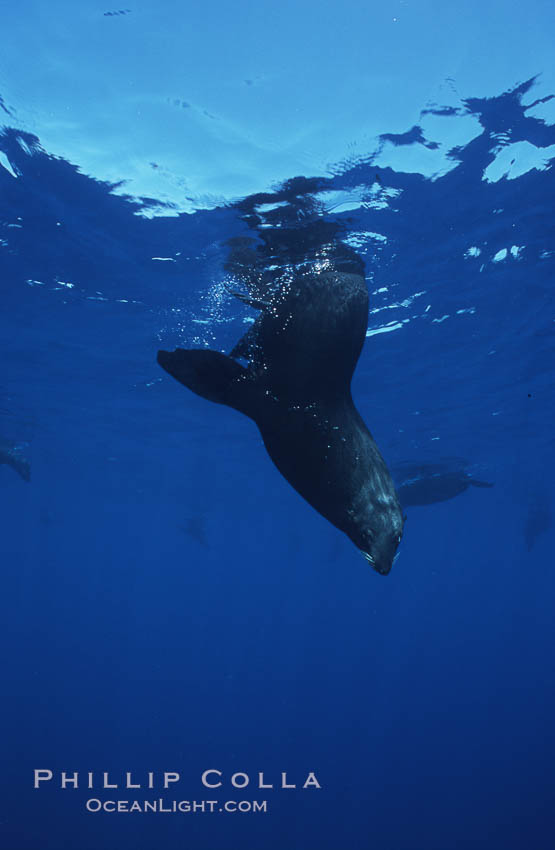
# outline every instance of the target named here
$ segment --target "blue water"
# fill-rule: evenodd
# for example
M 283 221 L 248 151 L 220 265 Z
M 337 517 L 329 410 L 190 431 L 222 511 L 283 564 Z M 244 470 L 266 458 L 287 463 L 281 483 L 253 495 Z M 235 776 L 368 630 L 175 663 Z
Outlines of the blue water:
M 31 482 L 0 465 L 4 647 L 4 804 L 0 824 L 9 850 L 133 850 L 243 848 L 423 850 L 552 848 L 555 823 L 553 628 L 554 316 L 554 125 L 534 114 L 534 80 L 490 96 L 467 98 L 458 108 L 477 128 L 471 140 L 450 149 L 450 169 L 435 177 L 380 164 L 381 151 L 434 151 L 435 139 L 417 128 L 383 134 L 373 154 L 350 154 L 326 173 L 313 171 L 326 220 L 343 224 L 346 239 L 364 259 L 371 296 L 368 337 L 355 375 L 353 395 L 388 463 L 435 464 L 459 458 L 468 474 L 495 486 L 467 489 L 455 498 L 410 507 L 399 559 L 387 579 L 373 573 L 349 541 L 299 497 L 272 466 L 254 424 L 234 411 L 202 400 L 173 382 L 156 364 L 157 348 L 208 347 L 229 351 L 248 325 L 253 312 L 226 292 L 225 240 L 250 233 L 238 206 L 214 203 L 183 214 L 86 174 L 17 125 L 4 102 L 0 179 L 0 257 L 3 290 L 0 437 L 29 444 Z M 269 800 L 266 813 L 126 814 L 88 813 L 84 802 L 91 799 Z M 132 770 L 135 783 L 163 770 L 180 772 L 182 784 L 168 791 L 107 791 L 82 787 L 88 771 L 109 771 L 113 783 Z M 208 767 L 251 776 L 250 787 L 209 792 L 199 778 Z M 322 788 L 263 791 L 253 787 L 259 771 L 277 785 L 283 770 L 298 787 L 313 770 Z M 80 773 L 80 789 L 60 789 L 60 771 Z M 33 790 L 33 770 L 50 769 L 54 779 Z M 453 114 L 437 102 L 435 117 Z

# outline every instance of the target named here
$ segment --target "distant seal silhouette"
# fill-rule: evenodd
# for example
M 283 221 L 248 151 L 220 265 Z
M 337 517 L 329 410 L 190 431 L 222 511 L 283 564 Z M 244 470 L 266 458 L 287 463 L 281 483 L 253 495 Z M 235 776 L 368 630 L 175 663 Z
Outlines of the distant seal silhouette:
M 425 463 L 421 464 L 401 463 L 393 466 L 392 473 L 402 507 L 429 505 L 435 503 L 449 500 L 462 493 L 472 486 L 479 488 L 489 488 L 494 486 L 493 482 L 488 482 L 476 479 L 466 470 L 467 462 L 460 458 L 446 458 L 438 463 Z
M 20 476 L 24 481 L 30 482 L 30 474 L 31 470 L 30 463 L 24 452 L 28 449 L 29 444 L 26 442 L 17 442 L 0 438 L 0 464 L 5 464 L 13 468 Z
M 368 315 L 368 294 L 360 258 L 345 271 L 329 263 L 321 274 L 313 263 L 300 269 L 277 287 L 267 286 L 259 297 L 239 297 L 261 312 L 252 326 L 228 356 L 213 350 L 192 350 L 158 351 L 158 363 L 172 376 L 201 397 L 232 407 L 253 419 L 258 426 L 269 455 L 283 476 L 317 511 L 348 536 L 378 573 L 389 574 L 402 535 L 404 520 L 393 482 L 378 447 L 351 399 L 351 379 L 364 342 Z M 245 368 L 237 359 L 249 362 Z

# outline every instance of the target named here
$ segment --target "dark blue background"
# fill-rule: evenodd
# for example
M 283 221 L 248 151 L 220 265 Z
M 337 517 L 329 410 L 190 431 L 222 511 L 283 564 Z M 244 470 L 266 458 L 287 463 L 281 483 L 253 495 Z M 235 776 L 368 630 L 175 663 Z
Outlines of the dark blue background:
M 544 148 L 555 143 L 555 129 L 525 115 L 525 86 L 496 98 L 465 103 L 483 124 L 483 134 L 453 155 L 459 167 L 436 181 L 380 169 L 381 185 L 403 190 L 385 211 L 369 207 L 341 215 L 352 233 L 374 231 L 387 235 L 388 244 L 364 248 L 372 307 L 398 305 L 370 317 L 371 330 L 388 321 L 409 319 L 401 329 L 369 337 L 354 380 L 354 396 L 388 462 L 429 462 L 456 454 L 495 487 L 469 490 L 451 501 L 409 509 L 400 559 L 388 579 L 373 573 L 347 540 L 315 513 L 281 478 L 266 455 L 254 425 L 234 411 L 199 400 L 162 374 L 155 362 L 156 348 L 209 343 L 228 350 L 244 329 L 245 308 L 212 288 L 222 274 L 223 240 L 246 231 L 235 210 L 223 209 L 172 218 L 142 219 L 140 206 L 42 150 L 38 142 L 10 127 L 0 142 L 18 177 L 0 168 L 0 256 L 3 298 L 0 434 L 30 443 L 32 481 L 26 484 L 7 466 L 0 467 L 4 648 L 3 845 L 13 850 L 219 848 L 427 850 L 553 848 L 555 820 L 553 639 L 554 299 L 553 168 L 491 183 L 481 179 L 501 131 Z M 73 771 L 180 771 L 183 781 L 167 798 L 214 799 L 200 784 L 200 772 L 211 767 L 300 782 L 313 769 L 322 790 L 224 792 L 218 799 L 269 799 L 268 814 L 114 815 L 85 813 L 86 790 L 31 789 L 33 768 Z M 373 185 L 377 171 L 369 161 L 348 165 L 329 181 L 330 190 Z M 492 263 L 499 249 L 524 245 L 518 257 Z M 397 138 L 398 144 L 422 144 L 415 132 Z M 481 247 L 481 257 L 464 258 L 470 246 Z

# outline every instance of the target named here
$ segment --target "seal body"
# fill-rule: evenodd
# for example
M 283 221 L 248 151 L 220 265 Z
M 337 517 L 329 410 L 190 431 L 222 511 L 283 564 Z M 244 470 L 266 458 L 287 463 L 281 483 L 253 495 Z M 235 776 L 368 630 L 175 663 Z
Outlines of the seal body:
M 403 530 L 403 517 L 392 479 L 377 446 L 353 402 L 350 389 L 352 376 L 365 338 L 368 310 L 368 293 L 363 275 L 335 270 L 318 274 L 311 270 L 266 293 L 264 300 L 247 300 L 261 312 L 249 331 L 238 343 L 228 357 L 216 351 L 177 349 L 173 352 L 159 351 L 158 363 L 175 378 L 202 397 L 228 405 L 251 417 L 257 424 L 272 461 L 290 484 L 321 514 L 351 539 L 380 574 L 389 573 Z M 246 367 L 237 362 L 239 358 L 249 362 Z

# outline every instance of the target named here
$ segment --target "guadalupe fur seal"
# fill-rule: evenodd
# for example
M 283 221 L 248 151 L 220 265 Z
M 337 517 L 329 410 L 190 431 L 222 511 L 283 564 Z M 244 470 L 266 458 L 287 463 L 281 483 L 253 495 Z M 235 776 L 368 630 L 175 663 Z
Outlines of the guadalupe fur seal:
M 404 519 L 392 479 L 378 448 L 354 404 L 351 394 L 351 379 L 365 339 L 368 311 L 368 293 L 360 259 L 345 272 L 338 263 L 325 263 L 322 273 L 314 262 L 283 278 L 278 287 L 269 284 L 254 297 L 238 296 L 260 312 L 252 327 L 228 355 L 212 350 L 192 350 L 158 351 L 158 363 L 172 376 L 201 397 L 230 406 L 255 420 L 269 455 L 283 476 L 316 510 L 349 537 L 379 574 L 389 574 L 402 535 Z M 244 367 L 237 359 L 248 361 Z

